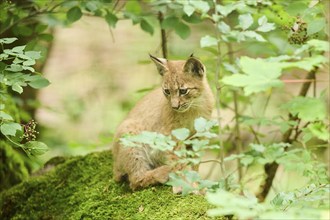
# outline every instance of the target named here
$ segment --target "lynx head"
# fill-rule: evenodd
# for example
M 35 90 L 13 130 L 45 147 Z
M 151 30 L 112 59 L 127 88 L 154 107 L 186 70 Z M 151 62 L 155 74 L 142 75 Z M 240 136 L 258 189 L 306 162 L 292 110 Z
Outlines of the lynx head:
M 192 55 L 185 61 L 169 61 L 165 59 L 161 58 L 157 58 L 151 55 L 150 56 L 151 60 L 155 63 L 159 73 L 163 77 L 162 86 L 163 92 L 165 96 L 168 100 L 171 106 L 174 111 L 182 113 L 188 111 L 190 108 L 199 107 L 200 100 L 201 100 L 206 81 L 205 68 L 203 64 L 197 59 Z

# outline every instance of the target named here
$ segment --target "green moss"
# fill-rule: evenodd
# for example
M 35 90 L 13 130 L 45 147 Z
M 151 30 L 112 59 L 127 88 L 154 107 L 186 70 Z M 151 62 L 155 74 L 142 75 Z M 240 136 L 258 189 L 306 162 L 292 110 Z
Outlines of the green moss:
M 113 219 L 209 219 L 205 211 L 211 207 L 203 197 L 194 195 L 186 196 L 175 195 L 171 192 L 171 188 L 166 186 L 158 186 L 135 192 L 131 192 L 126 184 L 118 184 L 113 181 L 112 176 L 112 163 L 111 152 L 105 152 L 93 153 L 83 157 L 76 157 L 70 158 L 57 166 L 51 171 L 41 176 L 33 177 L 26 181 L 2 193 L 0 200 L 0 219 Z

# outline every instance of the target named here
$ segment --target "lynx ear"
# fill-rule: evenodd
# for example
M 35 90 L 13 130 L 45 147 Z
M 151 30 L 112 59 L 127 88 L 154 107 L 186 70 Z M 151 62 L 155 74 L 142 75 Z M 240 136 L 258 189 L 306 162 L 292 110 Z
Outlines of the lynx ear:
M 204 66 L 199 60 L 194 57 L 189 57 L 189 58 L 186 62 L 184 66 L 184 72 L 189 73 L 195 76 L 202 77 L 204 76 L 205 70 Z
M 157 68 L 160 75 L 164 75 L 164 73 L 167 69 L 168 70 L 166 66 L 167 62 L 167 60 L 163 58 L 159 58 L 155 57 L 150 54 L 149 55 L 151 59 L 155 64 Z

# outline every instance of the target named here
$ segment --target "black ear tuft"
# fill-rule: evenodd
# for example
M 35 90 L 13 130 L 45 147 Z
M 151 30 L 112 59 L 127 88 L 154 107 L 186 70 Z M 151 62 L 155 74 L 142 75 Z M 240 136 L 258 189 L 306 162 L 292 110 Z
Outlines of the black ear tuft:
M 194 56 L 193 52 L 190 56 L 190 57 L 194 57 Z
M 167 60 L 163 58 L 158 58 L 149 54 L 149 55 L 151 59 L 155 64 L 157 68 L 160 75 L 163 75 L 164 73 L 167 69 L 166 64 L 167 64 Z
M 204 65 L 197 59 L 193 57 L 190 57 L 186 62 L 184 66 L 184 72 L 189 73 L 195 75 L 193 76 L 203 77 L 203 76 L 205 72 Z

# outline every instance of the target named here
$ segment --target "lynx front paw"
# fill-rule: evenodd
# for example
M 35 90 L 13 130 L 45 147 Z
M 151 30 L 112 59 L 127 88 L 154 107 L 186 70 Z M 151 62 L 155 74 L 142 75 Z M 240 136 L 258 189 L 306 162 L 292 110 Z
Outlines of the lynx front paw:
M 154 176 L 153 174 L 153 176 L 156 181 L 163 184 L 164 183 L 166 183 L 169 179 L 169 174 L 172 170 L 170 166 L 165 165 L 160 167 L 159 167 L 154 170 L 153 171 Z

